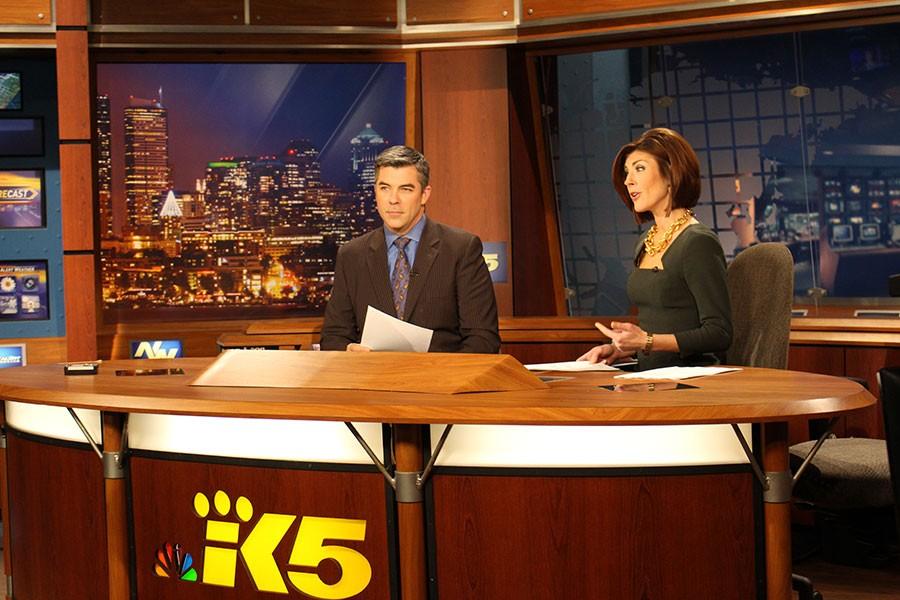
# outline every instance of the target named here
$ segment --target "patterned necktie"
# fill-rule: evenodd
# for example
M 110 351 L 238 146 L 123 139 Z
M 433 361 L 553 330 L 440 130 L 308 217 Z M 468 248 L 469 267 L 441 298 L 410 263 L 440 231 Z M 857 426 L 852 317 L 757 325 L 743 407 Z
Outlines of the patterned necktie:
M 394 242 L 398 252 L 395 260 L 391 282 L 392 288 L 394 305 L 397 318 L 403 318 L 409 283 L 410 267 L 405 248 L 411 240 L 405 237 L 399 237 Z

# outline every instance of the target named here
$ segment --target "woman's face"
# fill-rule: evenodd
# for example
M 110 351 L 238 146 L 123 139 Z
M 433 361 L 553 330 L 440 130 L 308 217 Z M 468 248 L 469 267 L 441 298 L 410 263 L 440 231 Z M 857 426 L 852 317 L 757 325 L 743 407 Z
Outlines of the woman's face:
M 647 152 L 636 150 L 626 157 L 624 168 L 625 172 L 625 186 L 634 205 L 635 213 L 652 212 L 654 216 L 665 213 L 671 205 L 671 191 L 669 181 L 662 173 L 656 158 Z

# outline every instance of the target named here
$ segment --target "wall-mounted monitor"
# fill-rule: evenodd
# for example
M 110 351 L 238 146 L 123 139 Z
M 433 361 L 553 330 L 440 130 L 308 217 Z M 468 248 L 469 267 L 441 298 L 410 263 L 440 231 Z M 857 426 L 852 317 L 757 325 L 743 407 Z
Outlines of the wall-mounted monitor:
M 174 318 L 213 319 L 322 314 L 330 292 L 337 248 L 348 240 L 381 225 L 374 204 L 374 158 L 382 150 L 406 140 L 406 62 L 384 63 L 103 63 L 96 64 L 96 174 L 102 259 L 103 316 L 105 322 Z
M 0 156 L 44 156 L 44 142 L 43 119 L 39 117 L 0 117 Z
M 24 261 L 0 261 L 0 321 L 44 320 L 49 319 L 48 269 L 46 260 Z
M 11 110 L 22 110 L 21 80 L 21 73 L 17 72 L 0 72 L 0 111 Z
M 9 228 L 40 228 L 45 226 L 44 179 L 44 171 L 40 169 L 29 169 L 27 170 L 0 170 L 0 229 Z
M 853 228 L 850 224 L 835 224 L 831 226 L 832 239 L 832 243 L 837 244 L 844 244 L 853 242 L 854 239 Z

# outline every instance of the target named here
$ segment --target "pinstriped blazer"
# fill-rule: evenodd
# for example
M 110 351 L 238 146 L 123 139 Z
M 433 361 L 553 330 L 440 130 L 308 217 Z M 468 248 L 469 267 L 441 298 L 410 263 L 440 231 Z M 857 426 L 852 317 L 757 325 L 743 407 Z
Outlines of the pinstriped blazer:
M 444 352 L 498 353 L 500 345 L 496 303 L 491 279 L 482 255 L 482 244 L 479 238 L 467 232 L 427 219 L 411 270 L 404 320 L 434 330 L 429 352 Z M 344 350 L 349 343 L 359 343 L 368 305 L 394 316 L 393 298 L 390 285 L 384 229 L 378 228 L 343 245 L 338 251 L 332 295 L 326 308 L 321 340 L 321 350 Z

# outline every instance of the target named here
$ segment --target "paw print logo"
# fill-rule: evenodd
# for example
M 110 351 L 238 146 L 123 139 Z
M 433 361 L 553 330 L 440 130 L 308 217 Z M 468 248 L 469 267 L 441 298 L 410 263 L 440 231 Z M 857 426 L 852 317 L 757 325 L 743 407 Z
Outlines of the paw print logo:
M 157 576 L 168 578 L 176 578 L 185 581 L 189 581 L 193 582 L 197 581 L 197 571 L 192 567 L 193 561 L 191 554 L 184 551 L 183 547 L 179 544 L 173 544 L 166 542 L 163 546 L 157 549 L 154 571 Z
M 240 496 L 234 504 L 234 511 L 238 521 L 230 520 L 222 520 L 211 518 L 206 521 L 206 541 L 216 544 L 228 544 L 234 547 L 227 547 L 207 544 L 204 549 L 203 562 L 203 583 L 207 584 L 234 587 L 238 550 L 237 546 L 240 535 L 240 522 L 247 522 L 253 517 L 253 505 L 245 496 Z M 194 512 L 200 518 L 205 519 L 210 516 L 211 508 L 218 517 L 227 518 L 232 510 L 231 498 L 223 490 L 218 490 L 214 495 L 212 508 L 208 497 L 199 491 L 194 497 Z

